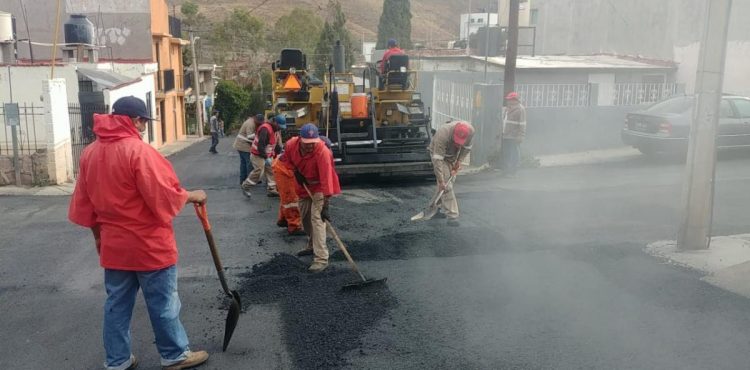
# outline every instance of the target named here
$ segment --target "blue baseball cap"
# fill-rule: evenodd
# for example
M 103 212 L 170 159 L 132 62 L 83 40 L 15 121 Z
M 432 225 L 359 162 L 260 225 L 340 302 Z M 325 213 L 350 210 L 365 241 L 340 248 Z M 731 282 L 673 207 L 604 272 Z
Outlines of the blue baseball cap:
M 396 39 L 395 39 L 392 38 L 387 41 L 387 47 L 394 47 L 398 45 L 398 43 Z
M 287 129 L 286 118 L 283 114 L 279 114 L 272 118 L 276 122 L 280 129 Z
M 330 149 L 332 148 L 332 142 L 327 136 L 321 135 L 318 137 L 324 142 L 326 146 Z
M 130 117 L 138 117 L 150 120 L 154 120 L 148 110 L 144 101 L 133 96 L 127 96 L 116 100 L 112 107 L 112 115 L 122 115 Z
M 299 134 L 300 138 L 303 143 L 316 143 L 320 141 L 320 137 L 318 128 L 315 124 L 311 123 L 307 123 L 301 127 Z

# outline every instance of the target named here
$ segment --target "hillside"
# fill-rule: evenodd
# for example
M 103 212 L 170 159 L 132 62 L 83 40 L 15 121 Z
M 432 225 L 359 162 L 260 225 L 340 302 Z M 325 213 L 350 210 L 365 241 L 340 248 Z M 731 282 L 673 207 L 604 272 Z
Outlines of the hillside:
M 443 40 L 447 41 L 457 39 L 459 24 L 458 14 L 465 11 L 466 6 L 462 1 L 450 0 L 411 0 L 412 14 L 412 40 L 420 42 Z M 253 9 L 253 15 L 267 21 L 270 26 L 281 16 L 287 13 L 294 7 L 308 8 L 315 11 L 324 19 L 326 15 L 325 7 L 329 0 L 194 0 L 199 6 L 201 12 L 212 20 L 221 19 L 223 15 L 235 8 Z M 342 0 L 341 4 L 346 15 L 348 27 L 356 40 L 361 40 L 363 36 L 368 41 L 374 41 L 377 35 L 377 27 L 383 4 L 383 0 Z M 173 0 L 169 3 L 176 4 L 178 13 L 182 0 Z

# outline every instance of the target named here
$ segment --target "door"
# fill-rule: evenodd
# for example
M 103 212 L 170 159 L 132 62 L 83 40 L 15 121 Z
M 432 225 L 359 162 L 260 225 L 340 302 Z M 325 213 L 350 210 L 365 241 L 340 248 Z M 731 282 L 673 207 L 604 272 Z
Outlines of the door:
M 729 99 L 723 98 L 719 108 L 720 113 L 717 131 L 717 146 L 722 147 L 729 147 L 738 145 L 741 141 L 743 134 L 741 122 Z
M 743 146 L 750 146 L 750 99 L 742 98 L 738 98 L 736 99 L 732 99 L 733 104 L 736 112 L 739 117 L 739 121 L 738 125 L 740 126 L 739 130 L 742 135 L 737 139 L 738 143 L 736 144 Z

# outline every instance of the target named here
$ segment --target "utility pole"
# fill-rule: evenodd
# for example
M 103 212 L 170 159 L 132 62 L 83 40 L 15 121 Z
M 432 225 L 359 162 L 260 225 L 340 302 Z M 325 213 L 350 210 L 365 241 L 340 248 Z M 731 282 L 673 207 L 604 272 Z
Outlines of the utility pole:
M 487 19 L 486 20 L 485 36 L 484 65 L 484 82 L 487 83 L 488 56 L 489 52 L 490 25 L 490 8 L 488 3 L 486 10 Z
M 199 70 L 198 63 L 196 55 L 196 43 L 201 37 L 194 36 L 192 32 L 190 33 L 191 49 L 192 58 L 193 76 L 193 90 L 195 101 L 196 130 L 198 137 L 203 137 L 202 105 L 200 101 L 199 80 Z
M 466 55 L 470 57 L 470 38 L 472 11 L 472 0 L 469 0 L 468 16 L 466 22 L 467 20 L 466 31 Z
M 706 18 L 701 43 L 696 83 L 696 100 L 690 134 L 685 181 L 682 194 L 683 202 L 682 220 L 677 240 L 677 247 L 682 250 L 691 250 L 708 249 L 710 242 L 713 213 L 713 200 L 715 181 L 716 153 L 716 136 L 723 82 L 728 30 L 731 6 L 731 0 L 714 0 L 705 2 L 705 10 Z
M 507 33 L 508 37 L 505 56 L 504 79 L 504 92 L 503 97 L 515 90 L 515 80 L 516 64 L 518 44 L 519 10 L 520 7 L 519 0 L 510 0 L 509 20 Z M 505 104 L 505 100 L 503 98 L 503 104 Z

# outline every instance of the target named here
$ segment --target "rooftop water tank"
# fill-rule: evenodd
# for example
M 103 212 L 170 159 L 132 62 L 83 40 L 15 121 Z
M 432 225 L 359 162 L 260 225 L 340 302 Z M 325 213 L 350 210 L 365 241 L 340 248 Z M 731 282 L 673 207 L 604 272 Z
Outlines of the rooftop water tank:
M 85 15 L 76 14 L 72 14 L 68 20 L 64 23 L 64 28 L 65 44 L 93 44 L 94 34 L 94 27 L 92 22 L 88 20 Z
M 0 12 L 0 42 L 10 41 L 14 39 L 13 34 L 13 25 L 12 14 L 4 12 Z

